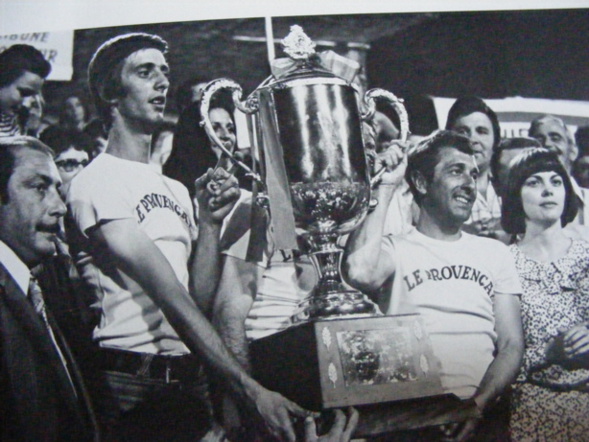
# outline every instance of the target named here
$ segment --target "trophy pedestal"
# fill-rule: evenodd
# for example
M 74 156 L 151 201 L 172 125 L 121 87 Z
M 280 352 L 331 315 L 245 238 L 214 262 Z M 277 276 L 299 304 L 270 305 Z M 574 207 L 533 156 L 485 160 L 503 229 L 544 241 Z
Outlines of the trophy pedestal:
M 266 388 L 277 391 L 306 409 L 318 411 L 355 405 L 360 412 L 360 420 L 355 436 L 377 435 L 391 431 L 406 430 L 461 421 L 476 415 L 476 408 L 467 401 L 462 401 L 453 395 L 443 394 L 439 374 L 439 364 L 432 352 L 429 338 L 418 315 L 400 315 L 314 320 L 291 327 L 281 332 L 252 342 L 250 348 L 254 377 Z

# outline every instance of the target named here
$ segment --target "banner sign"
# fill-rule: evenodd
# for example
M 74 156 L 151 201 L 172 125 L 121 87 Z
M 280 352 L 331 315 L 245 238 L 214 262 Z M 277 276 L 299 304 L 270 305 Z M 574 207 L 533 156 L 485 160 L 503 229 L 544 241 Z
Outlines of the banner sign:
M 15 44 L 27 44 L 35 47 L 41 52 L 52 67 L 48 80 L 65 81 L 71 81 L 73 73 L 73 52 L 74 30 L 68 31 L 36 32 L 2 35 L 0 35 L 0 52 Z

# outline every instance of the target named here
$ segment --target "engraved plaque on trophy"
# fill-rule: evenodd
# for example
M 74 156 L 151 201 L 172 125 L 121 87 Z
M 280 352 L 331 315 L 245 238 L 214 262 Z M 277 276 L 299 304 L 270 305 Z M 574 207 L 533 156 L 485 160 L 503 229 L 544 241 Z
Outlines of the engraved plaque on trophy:
M 204 90 L 201 107 L 202 123 L 210 137 L 229 158 L 243 168 L 258 183 L 266 197 L 277 249 L 296 249 L 296 232 L 308 245 L 310 257 L 318 274 L 318 282 L 292 318 L 292 327 L 251 343 L 250 350 L 254 375 L 265 387 L 278 391 L 307 409 L 318 410 L 349 406 L 365 407 L 357 434 L 373 434 L 464 419 L 471 412 L 454 396 L 442 395 L 438 363 L 432 352 L 428 335 L 418 315 L 384 316 L 367 296 L 345 284 L 340 273 L 341 248 L 337 243 L 337 239 L 353 230 L 364 220 L 369 208 L 372 181 L 362 134 L 362 124 L 374 116 L 376 99 L 388 101 L 399 115 L 401 140 L 408 136 L 408 117 L 402 102 L 391 93 L 380 89 L 372 89 L 362 98 L 367 111 L 361 112 L 357 91 L 350 83 L 353 62 L 331 52 L 318 54 L 314 50 L 314 44 L 298 26 L 292 26 L 290 34 L 282 41 L 289 58 L 276 60 L 272 75 L 242 103 L 241 86 L 229 79 L 214 80 Z M 210 98 L 221 89 L 232 90 L 235 104 L 243 112 L 252 116 L 254 137 L 261 165 L 259 174 L 231 156 L 216 135 L 208 118 Z M 392 401 L 398 405 L 393 417 L 386 408 Z M 427 416 L 423 419 L 410 416 L 416 410 Z

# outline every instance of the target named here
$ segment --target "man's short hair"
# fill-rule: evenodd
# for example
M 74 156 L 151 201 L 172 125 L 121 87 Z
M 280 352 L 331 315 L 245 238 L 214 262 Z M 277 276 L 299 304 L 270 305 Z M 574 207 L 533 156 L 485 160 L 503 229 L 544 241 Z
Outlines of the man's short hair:
M 565 189 L 565 206 L 560 219 L 563 227 L 575 218 L 578 208 L 577 198 L 568 174 L 558 158 L 557 154 L 543 147 L 533 147 L 526 149 L 516 156 L 512 161 L 507 180 L 505 194 L 502 201 L 501 215 L 501 223 L 504 230 L 511 234 L 525 234 L 525 216 L 521 195 L 521 189 L 526 179 L 539 172 L 555 171 L 562 179 Z
M 498 146 L 501 137 L 500 128 L 497 116 L 493 110 L 480 98 L 473 96 L 465 96 L 457 99 L 452 106 L 449 111 L 446 126 L 446 130 L 453 130 L 457 120 L 462 117 L 469 115 L 475 112 L 480 112 L 486 115 L 489 119 L 491 123 L 494 137 L 493 150 Z
M 564 130 L 569 145 L 575 145 L 575 141 L 573 136 L 564 121 L 559 117 L 552 115 L 548 114 L 544 114 L 532 120 L 528 132 L 528 136 L 533 137 L 537 129 L 544 123 L 551 121 L 556 123 Z
M 36 138 L 29 136 L 10 137 L 0 138 L 0 199 L 2 204 L 8 203 L 8 183 L 14 171 L 16 151 L 27 148 L 44 153 L 53 159 L 54 155 L 53 150 Z
M 469 155 L 473 155 L 473 151 L 471 141 L 465 136 L 452 131 L 444 130 L 440 130 L 435 132 L 422 140 L 408 151 L 408 162 L 405 177 L 416 202 L 420 204 L 422 196 L 416 187 L 415 182 L 416 176 L 421 175 L 430 184 L 433 180 L 435 167 L 440 160 L 439 154 L 440 150 L 447 147 L 456 149 Z
M 142 33 L 129 33 L 112 38 L 103 43 L 95 52 L 88 67 L 88 83 L 92 99 L 100 116 L 109 128 L 111 124 L 111 109 L 110 100 L 123 96 L 121 73 L 124 60 L 133 53 L 143 49 L 155 48 L 166 55 L 168 48 L 167 42 L 157 35 Z
M 539 141 L 533 138 L 525 137 L 516 137 L 512 138 L 508 138 L 502 139 L 496 149 L 493 151 L 491 159 L 490 166 L 491 173 L 494 178 L 497 178 L 499 170 L 499 164 L 501 156 L 503 151 L 526 148 L 531 147 L 541 147 Z
M 0 53 L 0 88 L 10 85 L 20 77 L 26 71 L 39 75 L 43 79 L 47 77 L 51 70 L 51 64 L 43 57 L 42 53 L 33 46 L 22 44 L 18 44 L 9 47 Z
M 73 147 L 75 150 L 87 152 L 90 157 L 93 145 L 93 141 L 91 137 L 85 133 L 75 130 L 64 129 L 58 126 L 52 126 L 43 131 L 39 137 L 41 141 L 51 148 L 54 152 L 56 157 L 65 151 Z

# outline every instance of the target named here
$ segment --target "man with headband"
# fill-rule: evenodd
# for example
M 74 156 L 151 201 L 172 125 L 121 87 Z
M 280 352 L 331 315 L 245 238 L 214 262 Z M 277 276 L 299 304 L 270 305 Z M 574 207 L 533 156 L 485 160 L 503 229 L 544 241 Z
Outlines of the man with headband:
M 98 364 L 105 381 L 97 395 L 97 408 L 105 413 L 112 437 L 133 440 L 197 440 L 207 431 L 206 413 L 194 383 L 198 376 L 197 354 L 225 381 L 239 400 L 257 416 L 271 434 L 281 439 L 295 440 L 291 419 L 308 413 L 279 394 L 264 389 L 246 374 L 223 344 L 203 313 L 208 311 L 219 277 L 219 235 L 222 222 L 239 196 L 237 180 L 222 169 L 210 170 L 195 182 L 198 213 L 196 219 L 188 191 L 183 185 L 154 171 L 149 165 L 151 134 L 163 120 L 169 81 L 169 69 L 165 56 L 168 44 L 156 35 L 136 33 L 116 37 L 106 42 L 96 51 L 89 65 L 89 87 L 98 110 L 109 131 L 107 149 L 73 180 L 67 198 L 74 225 L 69 234 L 72 249 L 82 276 L 94 289 L 101 319 L 93 337 L 99 346 Z
M 519 305 L 520 284 L 513 260 L 506 246 L 498 241 L 469 234 L 461 230 L 463 223 L 469 218 L 476 196 L 476 181 L 478 172 L 469 138 L 449 131 L 441 131 L 423 140 L 409 151 L 407 163 L 401 153 L 393 151 L 387 161 L 390 165 L 375 193 L 379 203 L 357 230 L 352 233 L 348 242 L 343 267 L 350 283 L 369 293 L 380 293 L 379 305 L 384 314 L 420 313 L 431 340 L 434 354 L 440 361 L 441 382 L 445 393 L 453 393 L 462 399 L 473 400 L 481 415 L 489 410 L 517 373 L 522 359 L 523 343 Z M 408 233 L 396 236 L 382 234 L 388 205 L 404 174 L 420 210 L 416 227 Z M 408 435 L 410 440 L 464 440 L 473 434 L 479 419 L 471 419 L 461 426 L 445 426 L 442 432 L 432 428 L 428 433 Z

